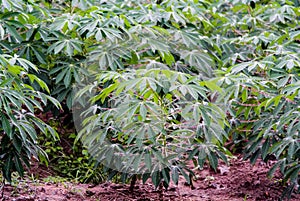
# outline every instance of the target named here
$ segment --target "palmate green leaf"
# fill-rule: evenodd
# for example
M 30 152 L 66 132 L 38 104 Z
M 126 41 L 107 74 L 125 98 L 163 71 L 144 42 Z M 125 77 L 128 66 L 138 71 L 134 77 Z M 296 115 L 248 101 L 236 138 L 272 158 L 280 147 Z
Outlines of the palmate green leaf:
M 192 181 L 191 180 L 190 174 L 187 174 L 187 171 L 185 169 L 181 168 L 179 168 L 179 171 L 183 176 L 189 185 L 190 184 L 191 184 Z
M 50 45 L 49 50 L 50 52 L 53 48 L 54 49 L 54 53 L 56 54 L 62 51 L 62 50 L 65 46 L 66 42 L 60 41 L 57 42 L 51 46 Z
M 15 68 L 19 68 L 21 70 L 25 69 L 26 71 L 31 70 L 38 71 L 38 69 L 36 65 L 35 65 L 31 62 L 25 59 L 19 57 L 19 55 L 15 54 L 13 56 L 9 55 L 3 55 L 5 59 L 6 57 L 8 64 L 9 62 L 9 65 L 14 67 Z M 17 72 L 16 70 L 15 72 Z
M 148 43 L 151 49 L 153 53 L 154 52 L 158 50 L 162 52 L 164 52 L 168 53 L 169 51 L 169 46 L 165 43 L 156 39 L 157 40 L 153 39 L 149 38 L 148 40 L 147 38 L 147 45 Z
M 138 171 L 140 169 L 140 165 L 143 157 L 143 155 L 141 154 L 136 157 L 131 157 L 134 159 L 131 166 L 132 166 L 133 170 Z
M 142 121 L 145 121 L 146 119 L 147 111 L 145 106 L 142 102 L 140 105 L 139 112 L 142 118 Z
M 66 14 L 62 14 L 62 15 L 56 18 L 55 19 L 53 23 L 52 23 L 50 28 L 53 30 L 62 30 L 64 31 L 65 29 L 72 30 L 76 25 L 79 26 L 80 24 L 78 22 L 80 18 L 77 14 L 73 14 L 67 13 Z
M 168 186 L 170 182 L 170 173 L 169 168 L 165 168 L 162 170 L 162 174 L 164 181 L 165 185 L 164 183 L 165 187 L 169 187 Z
M 226 165 L 229 165 L 229 160 L 228 162 L 227 156 L 233 156 L 229 150 L 223 147 L 219 147 L 219 150 L 216 150 L 217 156 L 224 161 Z
M 159 171 L 155 171 L 151 173 L 152 184 L 153 183 L 155 187 L 156 189 L 158 187 L 160 183 L 162 178 L 161 179 L 160 172 Z
M 216 154 L 214 152 L 210 152 L 207 154 L 209 162 L 212 168 L 216 171 L 217 171 L 218 161 Z
M 151 157 L 150 153 L 146 153 L 145 156 L 145 162 L 146 166 L 149 171 L 152 169 L 152 155 Z
M 268 150 L 270 146 L 270 141 L 268 138 L 264 140 L 266 141 L 263 143 L 261 153 L 262 151 L 261 155 L 262 153 L 262 159 L 265 160 L 265 159 L 269 153 Z
M 287 85 L 284 89 L 283 92 L 284 93 L 288 95 L 297 94 L 299 92 L 300 86 L 300 81 L 296 82 L 297 83 Z
M 187 94 L 191 95 L 191 96 L 194 100 L 198 100 L 199 96 L 200 95 L 202 99 L 207 99 L 206 92 L 207 91 L 204 87 L 197 85 L 194 83 L 187 83 L 179 84 L 179 83 L 175 85 L 171 86 L 169 90 L 169 91 L 174 93 L 178 93 L 182 94 L 183 97 L 187 95 Z
M 21 154 L 22 146 L 23 146 L 23 142 L 18 138 L 13 138 L 13 140 L 12 141 L 15 148 L 18 153 Z
M 211 121 L 211 119 L 206 111 L 206 109 L 201 107 L 200 106 L 199 111 L 200 113 L 205 125 L 208 127 L 210 127 Z
M 1 15 L 1 19 L 8 19 L 12 17 L 18 16 L 20 13 L 21 12 L 17 12 L 10 11 L 6 12 Z
M 18 157 L 14 157 L 13 159 L 14 163 L 14 165 L 19 175 L 22 177 L 24 176 L 24 171 L 23 166 L 21 161 Z
M 71 75 L 72 71 L 71 73 L 72 69 L 69 69 L 66 73 L 64 79 L 64 85 L 67 87 L 69 87 L 71 83 Z
M 282 159 L 280 160 L 273 165 L 268 172 L 267 175 L 269 178 L 272 178 L 277 168 L 279 168 L 281 164 L 284 164 L 284 161 L 287 159 Z
M 9 78 L 4 80 L 3 80 L 0 85 L 0 87 L 9 86 L 11 86 L 12 82 L 16 79 L 14 78 Z
M 20 127 L 22 127 L 22 129 L 24 132 L 23 134 L 27 133 L 29 135 L 30 139 L 30 141 L 33 141 L 31 142 L 36 143 L 37 138 L 37 134 L 35 130 L 32 126 L 32 125 L 28 123 L 28 120 L 27 122 L 24 118 L 24 120 L 19 120 L 19 122 L 18 122 Z M 23 136 L 24 139 L 28 137 Z
M 11 140 L 13 137 L 13 132 L 9 121 L 5 115 L 6 114 L 1 114 L 2 130 L 3 128 L 4 132 L 10 137 Z
M 203 81 L 199 84 L 203 84 L 202 83 L 208 88 L 212 91 L 216 91 L 222 93 L 223 91 L 223 89 L 219 86 L 215 83 L 217 82 L 211 81 Z
M 175 62 L 174 56 L 169 52 L 166 52 L 158 51 L 162 59 L 168 66 L 172 66 Z
M 3 166 L 3 170 L 4 176 L 8 181 L 9 182 L 11 182 L 11 173 L 13 165 L 12 157 L 13 156 L 9 154 L 8 157 L 5 162 Z
M 180 53 L 182 58 L 191 66 L 196 68 L 198 72 L 205 73 L 205 76 L 211 77 L 212 73 L 213 70 L 215 65 L 214 62 L 206 52 L 200 50 L 196 50 L 188 51 L 185 50 Z
M 90 52 L 89 62 L 93 62 L 98 61 L 99 66 L 101 70 L 103 70 L 112 69 L 110 70 L 122 69 L 124 68 L 123 64 L 119 61 L 122 59 L 126 59 L 126 60 L 131 58 L 131 50 L 127 47 L 115 41 L 114 43 L 110 43 L 104 46 L 100 46 L 96 49 Z
M 199 36 L 198 33 L 193 30 L 179 30 L 175 32 L 174 37 L 175 41 L 179 40 L 183 40 L 182 41 L 187 47 L 191 47 L 196 46 L 199 40 Z
M 44 81 L 43 81 L 35 75 L 31 74 L 27 74 L 27 75 L 29 78 L 32 84 L 35 80 L 41 88 L 47 92 L 50 93 L 50 91 L 48 87 Z
M 247 68 L 249 68 L 249 66 L 253 63 L 251 62 L 243 62 L 243 63 L 233 66 L 232 71 L 230 72 L 235 73 L 237 73 L 242 71 Z
M 72 7 L 77 7 L 83 10 L 85 10 L 89 8 L 93 5 L 93 1 L 87 0 L 73 0 L 72 3 Z
M 62 81 L 69 69 L 67 68 L 66 68 L 62 69 L 62 71 L 57 75 L 56 79 L 56 83 L 58 83 Z
M 14 40 L 15 40 L 19 43 L 20 43 L 24 40 L 23 39 L 16 30 L 15 28 L 7 24 L 6 23 L 5 28 L 6 28 L 8 33 L 10 36 L 10 37 L 12 36 Z
M 91 100 L 93 103 L 99 100 L 101 100 L 102 104 L 104 102 L 107 97 L 111 94 L 111 92 L 115 91 L 119 85 L 118 83 L 114 83 L 102 90 L 100 94 L 93 97 Z M 87 90 L 89 89 L 87 88 L 86 88 Z
M 57 54 L 63 51 L 64 50 L 67 55 L 71 57 L 72 56 L 75 54 L 75 51 L 80 52 L 78 53 L 82 52 L 82 50 L 81 46 L 83 43 L 82 41 L 75 39 L 63 39 L 65 40 L 58 41 L 50 46 L 48 49 L 48 53 L 54 51 L 54 54 Z
M 31 47 L 31 49 L 34 53 L 34 54 L 40 63 L 45 64 L 46 64 L 45 57 L 45 55 L 41 52 L 33 47 Z
M 21 108 L 22 104 L 22 102 L 18 101 L 23 99 L 21 98 L 25 98 L 24 97 L 15 91 L 13 90 L 3 90 L 6 94 L 7 95 L 3 98 L 6 98 L 8 101 L 9 102 L 13 105 L 19 109 Z
M 300 164 L 296 164 L 298 165 L 295 165 L 291 167 L 289 167 L 287 171 L 285 173 L 284 177 L 290 179 L 290 180 L 292 183 L 297 182 L 299 171 L 300 173 Z
M 104 39 L 104 38 L 108 38 L 109 40 L 113 42 L 118 39 L 122 40 L 123 39 L 122 32 L 117 29 L 108 28 L 102 27 L 98 27 L 100 28 L 96 28 L 96 33 L 94 31 L 93 35 L 95 33 L 95 37 L 97 41 L 100 41 Z
M 171 176 L 172 180 L 176 186 L 177 184 L 178 186 L 179 176 L 179 168 L 176 166 L 171 166 Z

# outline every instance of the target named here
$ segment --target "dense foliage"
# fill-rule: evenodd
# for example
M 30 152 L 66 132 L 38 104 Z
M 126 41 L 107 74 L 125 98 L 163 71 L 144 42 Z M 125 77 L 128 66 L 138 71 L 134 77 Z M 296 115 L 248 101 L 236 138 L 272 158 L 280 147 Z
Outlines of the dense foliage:
M 33 158 L 45 160 L 47 156 L 37 144 L 38 133 L 42 133 L 52 135 L 53 138 L 58 138 L 56 131 L 34 115 L 36 110 L 43 110 L 43 107 L 50 101 L 59 108 L 59 103 L 51 97 L 41 92 L 35 90 L 30 84 L 34 83 L 44 90 L 50 92 L 46 84 L 33 74 L 28 72 L 33 71 L 38 72 L 38 68 L 33 64 L 15 54 L 13 56 L 8 54 L 1 54 L 0 69 L 0 87 L 1 97 L 0 101 L 1 115 L 0 143 L 1 141 L 0 156 L 0 166 L 2 169 L 3 177 L 9 181 L 11 181 L 11 175 L 12 171 L 17 171 L 22 177 L 24 172 L 23 165 L 30 166 L 30 162 Z
M 245 158 L 254 163 L 260 156 L 265 162 L 275 157 L 278 161 L 270 170 L 270 177 L 278 167 L 290 185 L 290 192 L 298 185 L 300 166 L 299 162 L 300 108 L 299 104 L 300 74 L 300 9 L 298 1 L 278 0 L 260 1 L 252 0 L 206 1 L 196 0 L 134 1 L 108 0 L 38 1 L 2 0 L 0 16 L 1 59 L 0 72 L 0 106 L 2 110 L 0 136 L 1 144 L 0 165 L 7 180 L 15 169 L 22 175 L 23 170 L 22 163 L 27 164 L 31 157 L 41 151 L 36 144 L 37 128 L 43 133 L 56 135 L 52 128 L 41 122 L 34 114 L 39 110 L 54 109 L 60 101 L 65 112 L 72 112 L 80 140 L 99 164 L 105 164 L 112 176 L 121 171 L 123 180 L 137 173 L 145 182 L 149 177 L 157 187 L 161 182 L 167 187 L 171 179 L 176 184 L 181 173 L 189 183 L 193 170 L 185 165 L 192 159 L 196 168 L 202 168 L 207 161 L 214 170 L 218 166 L 218 157 L 225 161 L 230 153 L 223 144 L 230 142 L 232 151 L 241 146 Z M 44 107 L 40 104 L 47 104 L 47 98 L 54 104 Z

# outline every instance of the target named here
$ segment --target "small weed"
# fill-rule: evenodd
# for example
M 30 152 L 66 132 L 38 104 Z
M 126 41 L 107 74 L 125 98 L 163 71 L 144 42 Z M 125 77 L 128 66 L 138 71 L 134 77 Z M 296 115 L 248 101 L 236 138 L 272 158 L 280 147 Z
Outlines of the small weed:
M 61 184 L 68 181 L 68 180 L 69 179 L 58 176 L 49 176 L 43 179 L 43 181 L 47 183 L 56 184 Z

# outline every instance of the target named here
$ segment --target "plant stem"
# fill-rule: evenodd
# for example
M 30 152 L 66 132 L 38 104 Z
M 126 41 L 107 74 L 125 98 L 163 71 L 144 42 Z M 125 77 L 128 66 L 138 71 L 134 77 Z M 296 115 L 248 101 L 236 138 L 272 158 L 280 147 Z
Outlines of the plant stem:
M 130 192 L 133 192 L 137 179 L 137 176 L 136 175 L 132 175 L 134 176 L 132 177 L 129 189 Z

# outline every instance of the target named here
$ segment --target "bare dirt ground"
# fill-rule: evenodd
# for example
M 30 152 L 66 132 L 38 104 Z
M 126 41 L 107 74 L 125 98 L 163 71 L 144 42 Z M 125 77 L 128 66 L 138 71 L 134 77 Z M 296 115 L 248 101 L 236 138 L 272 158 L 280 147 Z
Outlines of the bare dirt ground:
M 186 185 L 184 179 L 181 178 L 178 186 L 171 185 L 168 190 L 155 190 L 153 185 L 149 182 L 144 185 L 141 182 L 136 184 L 134 192 L 129 192 L 129 185 L 125 184 L 115 184 L 108 182 L 96 185 L 82 184 L 78 184 L 67 182 L 44 182 L 28 179 L 23 180 L 14 186 L 5 185 L 2 198 L 0 194 L 0 201 L 65 201 L 69 200 L 74 201 L 107 201 L 111 200 L 122 201 L 128 201 L 132 200 L 137 201 L 163 200 L 194 201 L 241 201 L 245 200 L 249 201 L 259 200 L 263 201 L 268 200 L 279 200 L 281 193 L 284 188 L 280 184 L 281 179 L 279 171 L 272 180 L 265 177 L 270 165 L 262 162 L 257 162 L 255 166 L 251 166 L 248 162 L 237 158 L 230 161 L 230 167 L 221 164 L 217 173 L 207 169 L 196 171 L 196 177 L 193 182 L 194 188 Z M 300 194 L 293 194 L 291 201 L 300 201 Z

